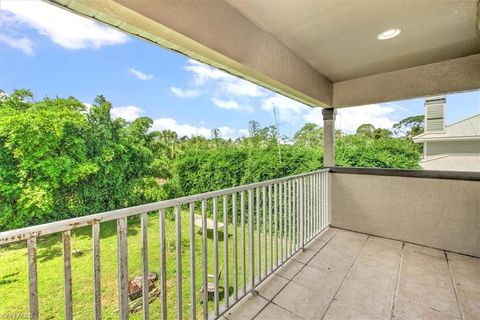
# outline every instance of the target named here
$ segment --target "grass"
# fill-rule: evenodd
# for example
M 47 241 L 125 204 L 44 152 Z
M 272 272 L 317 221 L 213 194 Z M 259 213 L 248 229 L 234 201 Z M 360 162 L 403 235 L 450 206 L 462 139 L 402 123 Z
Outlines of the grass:
M 37 238 L 38 280 L 40 319 L 54 319 L 63 318 L 63 264 L 61 234 L 56 234 Z M 24 242 L 0 248 L 0 315 L 19 314 L 28 314 L 28 279 L 26 246 Z M 72 250 L 79 249 L 83 251 L 84 255 L 72 258 L 74 319 L 91 319 L 93 314 L 93 268 L 91 227 L 87 226 L 72 231 Z M 117 300 L 117 248 L 116 223 L 112 221 L 101 224 L 101 276 L 102 298 L 102 315 L 104 319 L 118 319 Z M 174 318 L 176 314 L 176 262 L 175 225 L 172 212 L 167 212 L 166 227 L 167 295 L 167 309 L 169 318 Z M 190 275 L 190 244 L 188 212 L 183 210 L 181 224 L 183 318 L 190 317 L 191 302 Z M 128 218 L 128 257 L 129 277 L 141 275 L 141 232 L 139 218 Z M 159 272 L 159 225 L 158 214 L 149 214 L 148 225 L 148 247 L 149 271 Z M 202 309 L 200 302 L 202 282 L 202 239 L 200 230 L 196 227 L 195 244 L 195 260 L 197 308 L 197 317 L 201 319 Z M 232 264 L 233 260 L 232 253 L 233 243 L 232 234 L 233 226 L 229 224 L 228 254 L 230 287 L 227 291 L 232 292 L 233 277 Z M 207 242 L 208 252 L 208 273 L 213 274 L 213 240 L 210 235 Z M 248 287 L 249 271 L 249 252 L 248 223 L 245 228 L 246 246 L 246 278 Z M 219 267 L 224 265 L 224 247 L 225 239 L 219 235 Z M 160 301 L 157 300 L 150 304 L 150 316 L 160 315 Z M 241 231 L 238 227 L 238 266 L 241 267 Z M 141 319 L 142 311 L 131 315 L 131 319 Z M 238 271 L 238 287 L 242 288 L 242 275 Z M 209 310 L 213 309 L 213 302 L 209 301 Z M 223 274 L 219 285 L 223 287 Z M 263 267 L 263 250 L 261 255 Z M 263 249 L 263 234 L 261 244 Z M 268 243 L 268 253 L 271 248 Z

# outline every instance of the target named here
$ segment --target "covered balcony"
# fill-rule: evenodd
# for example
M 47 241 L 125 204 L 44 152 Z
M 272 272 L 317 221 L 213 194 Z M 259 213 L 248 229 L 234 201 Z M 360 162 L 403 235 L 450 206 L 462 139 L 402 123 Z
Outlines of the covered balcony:
M 90 318 L 101 319 L 107 308 L 121 319 L 135 318 L 152 319 L 331 319 L 480 319 L 480 172 L 464 172 L 347 168 L 335 167 L 335 121 L 337 109 L 391 101 L 480 89 L 480 8 L 477 0 L 451 1 L 259 1 L 49 0 L 53 4 L 91 18 L 251 81 L 311 106 L 323 108 L 324 148 L 324 170 L 215 191 L 0 233 L 1 250 L 25 250 L 25 269 L 22 273 L 29 303 L 25 317 L 43 319 L 42 302 L 49 298 L 38 282 L 39 272 L 51 272 L 39 267 L 38 247 L 45 246 L 44 238 L 55 234 L 61 239 L 63 260 L 62 273 L 55 275 L 63 278 L 62 300 L 65 319 L 76 319 L 75 294 L 91 295 Z M 71 240 L 77 231 L 91 240 L 91 291 L 75 292 L 76 279 Z M 113 223 L 117 256 L 103 257 L 102 231 Z M 132 268 L 136 264 L 141 266 L 137 291 L 131 292 Z M 104 290 L 105 276 L 115 279 L 115 294 Z M 113 266 L 115 275 L 105 273 L 105 265 Z M 132 305 L 131 293 L 142 297 Z

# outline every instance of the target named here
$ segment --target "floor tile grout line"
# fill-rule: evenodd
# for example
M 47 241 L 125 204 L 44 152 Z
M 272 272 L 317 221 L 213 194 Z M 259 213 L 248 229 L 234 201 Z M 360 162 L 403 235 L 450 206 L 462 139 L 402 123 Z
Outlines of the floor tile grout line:
M 297 314 L 292 312 L 273 302 L 274 299 L 282 292 L 284 288 L 290 284 L 295 276 L 302 271 L 305 267 L 318 253 L 324 249 L 337 234 L 338 231 L 335 231 L 334 235 L 327 241 L 325 245 L 320 248 L 307 262 L 303 264 L 302 268 L 299 269 L 291 279 L 281 276 L 283 278 L 288 280 L 288 282 L 269 300 L 262 296 L 262 298 L 267 299 L 265 300 L 270 301 L 257 313 L 250 319 L 254 319 L 271 303 L 272 303 L 276 305 L 282 309 L 288 312 L 293 314 L 298 317 L 303 319 L 302 317 Z M 310 243 L 314 241 L 316 239 L 311 239 Z M 317 239 L 321 234 L 321 233 L 316 237 Z M 295 262 L 300 263 L 302 262 L 295 261 Z M 279 277 L 281 275 L 275 274 Z M 337 228 L 333 228 L 331 229 L 335 229 Z
M 344 278 L 341 283 L 338 287 L 329 303 L 322 316 L 320 319 L 323 320 L 335 298 L 342 287 L 346 281 L 358 258 L 361 253 L 362 252 L 371 236 L 369 234 L 363 245 L 355 257 L 355 258 L 347 272 Z
M 390 319 L 393 319 L 394 317 L 394 313 L 396 305 L 396 302 L 398 295 L 400 284 L 401 278 L 400 280 L 402 270 L 403 268 L 403 263 L 405 246 L 405 242 L 402 242 L 402 251 L 399 266 L 398 268 L 397 279 L 394 294 L 392 306 Z
M 443 251 L 444 253 L 448 269 L 449 269 L 449 273 L 453 288 L 457 304 L 461 318 L 461 319 L 465 319 L 465 318 L 462 306 L 459 299 L 457 287 L 453 276 L 453 272 L 451 268 L 447 253 L 445 252 L 447 251 Z
M 459 254 L 463 256 L 474 258 L 479 258 L 476 256 L 471 254 L 458 252 L 456 251 L 446 250 L 439 247 L 432 246 L 427 244 L 423 244 L 415 242 L 406 241 L 401 239 L 393 238 L 376 234 L 371 234 L 364 232 L 351 229 L 334 226 L 329 226 L 332 228 L 339 230 L 347 231 L 375 237 L 394 241 L 403 242 L 406 244 L 419 246 L 436 250 L 443 251 L 454 254 Z
M 329 229 L 335 230 L 334 234 L 318 252 L 311 258 L 308 262 L 332 240 L 340 229 L 338 228 L 332 227 L 329 225 L 322 230 L 314 237 L 309 240 L 305 245 L 307 245 L 311 243 L 319 237 Z M 275 274 L 276 275 L 288 280 L 285 286 L 280 289 L 278 293 L 272 298 L 272 300 L 277 296 L 284 287 L 289 284 L 290 280 L 287 278 L 276 273 L 279 270 L 289 261 L 294 259 L 292 259 L 294 255 L 286 260 L 276 268 L 274 270 L 271 274 L 262 280 L 257 286 L 260 286 L 263 282 L 267 280 L 267 278 Z M 250 292 L 234 303 L 236 304 L 241 303 L 239 302 L 247 297 L 252 294 Z M 296 276 L 304 267 L 306 263 L 305 264 L 301 262 L 294 260 L 294 262 L 304 265 L 292 278 Z M 227 312 L 224 312 L 221 316 L 225 317 L 228 320 L 228 317 L 226 316 Z M 263 299 L 272 302 L 272 301 L 266 298 L 259 294 Z M 266 306 L 260 310 L 260 312 L 255 315 L 252 319 L 254 319 Z M 302 252 L 300 249 L 295 254 Z M 231 306 L 230 310 L 233 308 Z

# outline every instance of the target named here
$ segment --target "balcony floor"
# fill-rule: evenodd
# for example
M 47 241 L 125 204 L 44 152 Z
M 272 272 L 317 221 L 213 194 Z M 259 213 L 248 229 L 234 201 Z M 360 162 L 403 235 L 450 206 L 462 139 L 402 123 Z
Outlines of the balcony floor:
M 224 315 L 223 319 L 233 320 L 238 319 L 374 319 L 480 319 L 480 259 L 430 248 L 338 229 L 329 228 L 307 246 L 307 250 L 296 255 L 258 287 L 259 295 L 247 297 Z

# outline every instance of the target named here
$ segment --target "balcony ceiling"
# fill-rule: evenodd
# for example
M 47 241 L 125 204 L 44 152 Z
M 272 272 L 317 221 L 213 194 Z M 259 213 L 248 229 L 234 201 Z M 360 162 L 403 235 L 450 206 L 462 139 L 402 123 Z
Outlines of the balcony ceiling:
M 287 1 L 269 0 L 219 0 L 211 1 L 141 0 L 47 0 L 70 10 L 103 22 L 159 45 L 176 51 L 249 80 L 309 105 L 338 108 L 480 89 L 480 25 L 478 0 L 421 0 L 411 1 L 389 0 L 291 0 Z M 377 41 L 377 34 L 391 28 L 400 28 L 403 32 L 397 37 L 389 40 Z
M 225 0 L 258 26 L 278 39 L 330 80 L 336 82 L 423 65 L 473 54 L 480 52 L 480 40 L 478 36 L 476 24 L 476 12 L 477 0 L 462 0 L 458 1 L 444 0 L 417 1 L 341 0 L 323 0 L 319 1 L 305 0 L 286 1 L 268 0 Z M 392 28 L 400 28 L 403 32 L 394 39 L 379 41 L 376 37 L 379 33 Z

